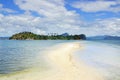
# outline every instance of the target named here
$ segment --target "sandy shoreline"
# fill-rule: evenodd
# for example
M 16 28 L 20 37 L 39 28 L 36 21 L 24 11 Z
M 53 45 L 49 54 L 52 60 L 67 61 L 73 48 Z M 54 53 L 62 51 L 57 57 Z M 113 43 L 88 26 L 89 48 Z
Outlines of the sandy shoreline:
M 41 72 L 42 71 L 36 70 L 31 72 L 21 73 L 16 75 L 10 76 L 1 77 L 0 80 L 103 80 L 102 74 L 101 76 L 95 69 L 94 69 L 86 65 L 82 62 L 78 62 L 80 63 L 79 65 L 75 59 L 74 60 L 73 53 L 76 51 L 80 49 L 81 49 L 81 47 L 79 43 L 67 43 L 63 44 L 53 47 L 51 50 L 47 51 L 49 53 L 46 53 L 45 57 L 47 61 L 47 63 L 51 65 L 53 67 L 50 70 Z
M 79 43 L 66 43 L 68 44 L 61 45 L 57 47 L 56 48 L 55 50 L 50 52 L 51 54 L 48 55 L 50 62 L 53 62 L 54 68 L 56 65 L 57 69 L 58 67 L 57 74 L 52 77 L 54 78 L 48 79 L 46 80 L 53 80 L 51 79 L 58 80 L 103 80 L 102 76 L 95 70 L 92 68 L 91 68 L 83 63 L 84 62 L 78 62 L 80 63 L 79 65 L 75 59 L 74 60 L 73 53 L 76 51 L 82 48 Z

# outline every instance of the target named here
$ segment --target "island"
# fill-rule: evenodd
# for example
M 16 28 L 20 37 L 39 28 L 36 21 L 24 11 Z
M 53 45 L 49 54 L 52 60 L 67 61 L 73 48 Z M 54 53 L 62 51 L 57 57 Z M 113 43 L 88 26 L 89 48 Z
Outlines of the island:
M 60 35 L 56 34 L 50 35 L 41 35 L 35 34 L 31 32 L 22 32 L 15 34 L 10 37 L 9 39 L 12 40 L 86 40 L 86 38 L 85 34 L 75 35 L 69 35 L 68 33 L 64 33 Z

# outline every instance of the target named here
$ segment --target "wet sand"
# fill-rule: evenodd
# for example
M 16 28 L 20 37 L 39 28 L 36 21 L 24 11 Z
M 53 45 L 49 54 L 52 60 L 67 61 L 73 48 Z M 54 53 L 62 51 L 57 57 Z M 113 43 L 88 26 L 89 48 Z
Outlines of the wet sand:
M 82 45 L 81 47 L 79 43 L 63 43 L 65 44 L 61 44 L 53 47 L 49 49 L 45 53 L 44 58 L 46 59 L 47 63 L 48 65 L 49 63 L 50 68 L 46 69 L 48 70 L 42 71 L 38 69 L 27 71 L 23 71 L 25 72 L 17 74 L 13 75 L 10 75 L 2 77 L 0 77 L 0 80 L 104 80 L 102 75 L 95 69 L 87 65 L 81 61 L 80 63 L 80 60 L 78 64 L 78 62 L 73 55 L 77 50 L 82 49 Z

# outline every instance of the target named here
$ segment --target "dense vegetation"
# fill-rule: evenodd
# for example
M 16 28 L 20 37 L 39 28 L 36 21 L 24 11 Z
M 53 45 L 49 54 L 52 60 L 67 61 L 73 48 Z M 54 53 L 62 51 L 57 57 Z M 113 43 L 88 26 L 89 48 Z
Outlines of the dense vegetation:
M 79 39 L 85 40 L 86 38 L 87 37 L 83 34 L 77 35 L 65 35 L 67 36 L 63 35 L 38 35 L 31 32 L 22 32 L 20 33 L 14 34 L 14 35 L 9 38 L 9 39 L 20 40 L 59 40 L 57 39 L 62 40 L 81 40 Z

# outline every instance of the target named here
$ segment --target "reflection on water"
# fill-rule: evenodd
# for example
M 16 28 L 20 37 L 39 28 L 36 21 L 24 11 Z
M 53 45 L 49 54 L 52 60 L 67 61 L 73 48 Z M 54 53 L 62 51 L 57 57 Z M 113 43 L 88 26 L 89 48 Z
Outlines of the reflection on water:
M 108 80 L 120 80 L 120 41 L 100 41 L 94 42 L 96 41 L 89 41 L 91 42 L 87 41 L 89 42 L 80 43 L 84 46 L 84 49 L 77 52 L 76 55 L 77 55 L 79 59 L 81 59 L 85 62 L 91 66 L 95 67 L 96 68 L 101 72 L 105 74 L 103 74 L 107 79 Z

